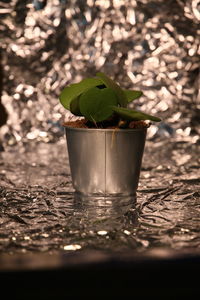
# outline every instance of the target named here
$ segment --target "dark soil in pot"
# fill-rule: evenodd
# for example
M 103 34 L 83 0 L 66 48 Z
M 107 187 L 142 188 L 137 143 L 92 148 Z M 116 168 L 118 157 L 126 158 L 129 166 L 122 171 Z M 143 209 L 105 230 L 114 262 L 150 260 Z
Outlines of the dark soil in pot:
M 146 121 L 141 120 L 139 121 L 133 121 L 129 122 L 121 121 L 121 123 L 117 122 L 119 120 L 112 119 L 105 121 L 97 123 L 96 124 L 87 120 L 84 118 L 82 119 L 78 119 L 74 121 L 68 121 L 63 124 L 63 126 L 68 126 L 74 128 L 86 128 L 113 129 L 137 129 L 148 128 L 150 125 L 150 123 Z

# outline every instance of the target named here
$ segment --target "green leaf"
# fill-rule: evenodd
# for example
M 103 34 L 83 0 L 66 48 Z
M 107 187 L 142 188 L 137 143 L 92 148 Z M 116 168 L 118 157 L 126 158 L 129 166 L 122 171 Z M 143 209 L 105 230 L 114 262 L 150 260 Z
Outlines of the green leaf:
M 84 92 L 93 87 L 102 84 L 102 80 L 101 80 L 97 78 L 87 78 L 85 79 L 84 79 L 78 83 L 72 84 L 64 88 L 61 92 L 59 99 L 61 103 L 66 109 L 70 110 L 70 105 L 73 99 L 74 99 Z
M 118 106 L 113 106 L 112 108 L 114 112 L 115 112 L 124 120 L 131 121 L 136 120 L 134 121 L 143 120 L 149 120 L 157 122 L 160 122 L 161 120 L 160 118 L 143 113 L 138 111 L 132 110 L 126 108 L 116 107 Z
M 82 116 L 81 111 L 80 113 L 79 100 L 80 96 L 79 96 L 75 98 L 71 101 L 70 108 L 71 113 L 77 116 Z
M 132 90 L 123 90 L 126 96 L 128 102 L 132 102 L 133 100 L 137 99 L 143 95 L 143 92 L 142 91 Z
M 113 113 L 113 111 L 111 107 L 117 105 L 117 98 L 115 94 L 112 89 L 108 88 L 100 89 L 96 87 L 95 87 L 85 92 L 80 96 L 80 100 L 79 104 L 80 106 L 80 110 L 83 116 L 89 120 L 95 122 L 100 122 L 105 120 L 110 117 Z
M 97 77 L 101 78 L 101 79 L 106 86 L 114 91 L 118 99 L 118 103 L 123 107 L 126 107 L 128 103 L 126 95 L 119 85 L 106 75 L 104 73 L 100 72 L 96 74 L 97 76 Z

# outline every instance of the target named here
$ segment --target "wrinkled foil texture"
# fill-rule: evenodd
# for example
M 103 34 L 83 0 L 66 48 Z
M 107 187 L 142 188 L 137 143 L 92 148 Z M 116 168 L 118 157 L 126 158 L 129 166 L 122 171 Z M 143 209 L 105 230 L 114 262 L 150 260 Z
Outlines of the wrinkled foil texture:
M 23 144 L 30 140 L 49 142 L 56 141 L 63 133 L 61 124 L 62 120 L 72 117 L 59 103 L 58 96 L 64 86 L 78 81 L 87 76 L 95 76 L 97 71 L 104 71 L 126 88 L 143 90 L 144 96 L 135 102 L 136 108 L 160 116 L 164 121 L 156 126 L 152 126 L 148 137 L 153 138 L 157 135 L 169 136 L 173 134 L 184 137 L 195 136 L 198 141 L 198 119 L 200 115 L 199 92 L 199 37 L 200 5 L 198 0 L 173 0 L 167 1 L 161 0 L 153 1 L 141 0 L 137 1 L 115 0 L 111 1 L 91 0 L 83 1 L 79 0 L 63 1 L 54 0 L 48 1 L 28 1 L 14 0 L 12 1 L 0 1 L 0 35 L 1 63 L 4 75 L 3 82 L 2 102 L 8 113 L 8 122 L 0 130 L 4 145 Z
M 164 143 L 158 143 L 154 141 L 148 141 L 146 145 L 137 196 L 136 205 L 123 205 L 123 198 L 113 202 L 108 199 L 99 199 L 91 198 L 82 200 L 74 195 L 70 177 L 69 166 L 66 154 L 65 143 L 56 143 L 56 147 L 52 147 L 52 143 L 38 143 L 31 147 L 31 151 L 18 152 L 13 146 L 13 151 L 3 152 L 0 160 L 0 254 L 22 254 L 47 252 L 52 254 L 94 250 L 111 253 L 137 253 L 141 255 L 153 250 L 152 255 L 165 257 L 169 255 L 168 251 L 173 250 L 179 255 L 186 252 L 199 254 L 200 244 L 200 159 L 197 145 L 185 142 L 169 143 L 167 138 Z M 0 270 L 5 263 L 4 259 L 0 257 Z
M 82 1 L 57 1 L 24 1 L 15 0 L 11 1 L 0 1 L 0 34 L 1 64 L 4 74 L 1 101 L 8 113 L 8 123 L 0 128 L 0 139 L 5 150 L 0 152 L 0 253 L 65 252 L 93 249 L 124 252 L 128 251 L 141 253 L 155 248 L 158 255 L 166 255 L 161 249 L 174 249 L 180 253 L 186 249 L 199 252 L 200 244 L 200 221 L 199 124 L 200 113 L 199 92 L 199 28 L 200 14 L 198 1 L 163 0 L 151 1 L 144 0 Z M 125 207 L 109 207 L 108 203 L 82 203 L 75 198 L 72 188 L 65 141 L 63 137 L 62 120 L 73 117 L 58 102 L 59 93 L 65 85 L 76 82 L 86 76 L 93 76 L 100 70 L 105 72 L 126 88 L 143 90 L 144 94 L 135 104 L 137 109 L 160 116 L 163 121 L 150 127 L 142 167 L 136 205 L 126 213 L 122 211 Z

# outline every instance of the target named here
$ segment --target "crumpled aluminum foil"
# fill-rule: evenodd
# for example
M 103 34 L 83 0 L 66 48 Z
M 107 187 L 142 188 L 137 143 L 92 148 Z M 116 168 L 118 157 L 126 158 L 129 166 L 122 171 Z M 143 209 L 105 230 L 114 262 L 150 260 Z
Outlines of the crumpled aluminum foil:
M 0 252 L 9 254 L 36 252 L 62 253 L 71 251 L 95 249 L 121 253 L 127 251 L 140 254 L 153 249 L 160 255 L 167 257 L 163 249 L 173 249 L 180 253 L 199 249 L 200 216 L 199 203 L 200 195 L 199 182 L 200 178 L 199 165 L 199 116 L 200 112 L 199 95 L 199 26 L 200 16 L 198 0 L 159 0 L 151 1 L 143 0 L 133 1 L 117 0 L 109 1 L 105 0 L 69 1 L 60 0 L 38 1 L 11 0 L 13 1 L 0 1 L 0 38 L 1 64 L 4 74 L 0 108 L 1 115 L 4 106 L 8 113 L 8 122 L 0 128 L 0 138 L 7 151 L 0 152 Z M 63 118 L 72 118 L 59 104 L 58 96 L 62 88 L 67 84 L 75 82 L 86 76 L 94 76 L 100 69 L 117 80 L 126 88 L 142 89 L 145 95 L 135 102 L 136 108 L 161 116 L 164 122 L 150 126 L 147 144 L 144 156 L 136 206 L 125 215 L 116 206 L 116 211 L 120 215 L 105 215 L 110 212 L 107 207 L 94 204 L 86 207 L 76 200 L 72 190 L 65 140 L 60 138 L 63 133 L 61 123 Z M 56 146 L 52 146 L 49 142 L 56 142 Z
M 1 139 L 4 145 L 25 144 L 31 140 L 47 142 L 55 142 L 63 133 L 61 123 L 62 119 L 73 117 L 59 104 L 58 97 L 61 90 L 65 85 L 76 82 L 86 76 L 95 76 L 97 71 L 103 71 L 117 80 L 124 88 L 142 89 L 145 95 L 135 102 L 136 108 L 160 116 L 163 120 L 161 124 L 151 126 L 148 138 L 153 139 L 158 136 L 167 136 L 176 135 L 184 139 L 192 138 L 193 143 L 198 141 L 200 108 L 199 99 L 199 77 L 200 31 L 199 27 L 200 15 L 200 5 L 198 0 L 158 0 L 154 1 L 140 0 L 115 0 L 111 1 L 91 0 L 83 1 L 79 0 L 63 1 L 54 0 L 48 1 L 30 1 L 15 0 L 11 1 L 0 1 L 0 47 L 2 54 L 1 64 L 4 74 L 1 101 L 8 113 L 8 122 L 0 128 Z
M 66 154 L 66 146 L 64 140 L 53 145 L 49 143 L 35 143 L 29 151 L 24 151 L 24 147 L 13 146 L 11 150 L 0 153 L 0 257 L 2 261 L 0 265 L 0 271 L 5 263 L 2 254 L 9 254 L 9 260 L 17 254 L 40 253 L 58 253 L 94 250 L 98 250 L 102 253 L 118 254 L 121 260 L 121 255 L 128 252 L 132 258 L 137 252 L 141 259 L 142 253 L 150 253 L 154 258 L 159 254 L 166 258 L 169 250 L 175 250 L 180 255 L 188 252 L 199 256 L 200 240 L 200 168 L 199 145 L 188 143 L 169 142 L 169 138 L 162 142 L 148 141 L 146 145 L 137 195 L 136 205 L 127 205 L 126 199 L 118 197 L 115 201 L 109 198 L 81 197 L 74 194 L 71 182 L 69 166 Z M 19 263 L 27 262 L 27 256 L 23 256 Z M 86 253 L 90 262 L 90 253 Z

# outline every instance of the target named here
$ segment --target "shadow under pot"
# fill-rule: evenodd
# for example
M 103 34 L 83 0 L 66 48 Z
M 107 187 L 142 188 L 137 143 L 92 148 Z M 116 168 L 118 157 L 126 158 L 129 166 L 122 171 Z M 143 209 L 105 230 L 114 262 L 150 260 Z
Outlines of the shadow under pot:
M 65 126 L 66 137 L 72 181 L 75 191 L 83 195 L 92 196 L 103 196 L 107 197 L 118 196 L 132 196 L 136 195 L 139 180 L 140 172 L 146 137 L 147 128 L 139 129 L 102 129 L 74 128 Z

